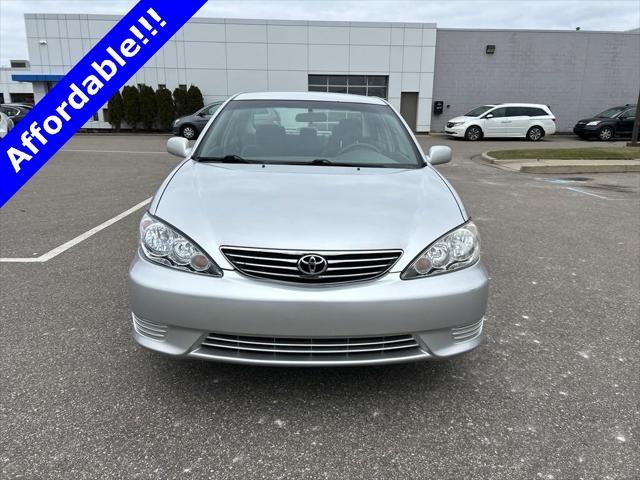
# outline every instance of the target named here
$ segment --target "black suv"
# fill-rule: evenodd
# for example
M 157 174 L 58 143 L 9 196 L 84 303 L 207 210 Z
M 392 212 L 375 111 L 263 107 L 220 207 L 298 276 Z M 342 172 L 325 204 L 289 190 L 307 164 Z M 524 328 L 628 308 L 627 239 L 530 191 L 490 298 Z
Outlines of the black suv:
M 598 114 L 591 118 L 579 120 L 572 131 L 580 137 L 584 139 L 591 138 L 597 138 L 603 141 L 611 140 L 615 136 L 631 136 L 632 131 L 635 119 L 636 105 L 627 104 L 623 106 L 612 107 Z

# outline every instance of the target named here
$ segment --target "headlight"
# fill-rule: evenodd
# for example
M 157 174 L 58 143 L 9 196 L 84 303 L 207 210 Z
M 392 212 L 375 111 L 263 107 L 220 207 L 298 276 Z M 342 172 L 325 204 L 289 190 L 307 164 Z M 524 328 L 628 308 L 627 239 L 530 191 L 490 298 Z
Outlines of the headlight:
M 460 122 L 449 122 L 451 126 L 451 127 L 460 126 L 458 125 L 462 125 L 466 122 L 462 121 L 458 121 Z
M 179 118 L 175 120 L 173 124 L 174 127 L 178 125 L 178 124 L 181 120 L 181 118 Z
M 474 223 L 468 222 L 438 239 L 416 257 L 412 263 L 401 274 L 401 279 L 410 279 L 434 275 L 464 268 L 476 263 L 480 255 L 480 241 L 477 228 Z
M 599 121 L 592 121 L 587 123 L 587 126 L 595 126 L 599 124 L 601 122 Z
M 171 227 L 150 215 L 146 212 L 140 223 L 140 248 L 145 257 L 151 261 L 169 267 L 185 271 L 221 277 L 223 272 L 218 265 L 212 260 L 192 241 Z

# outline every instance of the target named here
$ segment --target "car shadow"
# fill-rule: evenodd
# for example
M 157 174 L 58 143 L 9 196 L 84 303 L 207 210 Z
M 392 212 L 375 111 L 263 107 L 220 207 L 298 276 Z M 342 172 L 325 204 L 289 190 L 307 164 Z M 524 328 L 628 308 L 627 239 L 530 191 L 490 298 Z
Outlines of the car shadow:
M 322 404 L 340 404 L 346 398 L 356 398 L 367 399 L 381 397 L 397 397 L 400 401 L 411 389 L 415 395 L 424 392 L 435 393 L 450 390 L 452 381 L 465 378 L 467 370 L 473 367 L 474 363 L 469 354 L 448 360 L 361 367 L 267 367 L 210 362 L 193 359 L 178 359 L 160 356 L 152 352 L 145 352 L 141 365 L 146 365 L 143 370 L 149 369 L 148 376 L 155 377 L 153 382 L 145 381 L 147 387 L 156 388 L 185 401 L 198 397 L 219 402 L 242 403 L 259 401 L 264 404 L 274 403 L 291 398 L 320 399 Z

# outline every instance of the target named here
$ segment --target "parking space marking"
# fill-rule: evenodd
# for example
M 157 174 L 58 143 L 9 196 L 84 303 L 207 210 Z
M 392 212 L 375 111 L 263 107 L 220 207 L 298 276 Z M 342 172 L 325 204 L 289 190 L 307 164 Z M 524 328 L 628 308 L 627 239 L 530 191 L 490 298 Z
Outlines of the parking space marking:
M 602 196 L 594 193 L 588 192 L 578 188 L 574 187 L 565 187 L 566 189 L 579 193 L 596 197 L 607 200 L 611 200 L 608 197 Z
M 0 258 L 0 262 L 5 263 L 42 263 L 50 260 L 76 245 L 80 243 L 124 218 L 149 204 L 153 198 L 150 197 L 145 200 L 135 205 L 129 209 L 121 213 L 97 226 L 59 246 L 38 257 L 24 258 Z
M 143 151 L 135 150 L 137 151 L 121 150 L 104 150 L 82 149 L 61 149 L 60 151 L 65 152 L 69 152 L 92 153 L 114 153 L 137 154 L 166 154 L 166 151 Z

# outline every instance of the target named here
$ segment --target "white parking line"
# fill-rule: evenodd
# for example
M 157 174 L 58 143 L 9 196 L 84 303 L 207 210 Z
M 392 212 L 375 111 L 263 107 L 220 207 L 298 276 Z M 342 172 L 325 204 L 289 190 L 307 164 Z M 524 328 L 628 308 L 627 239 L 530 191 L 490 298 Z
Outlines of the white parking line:
M 564 187 L 567 189 L 575 192 L 584 194 L 607 200 L 611 200 L 608 197 L 602 196 L 594 193 L 588 192 L 578 188 L 572 187 Z
M 0 258 L 0 262 L 7 263 L 42 263 L 48 261 L 99 232 L 149 204 L 152 199 L 152 196 L 127 210 L 63 244 L 38 257 L 24 258 Z

